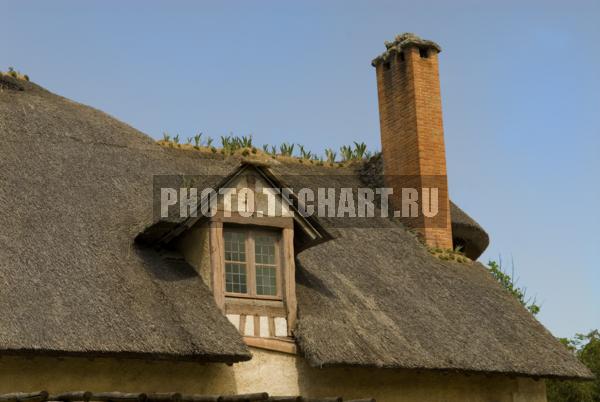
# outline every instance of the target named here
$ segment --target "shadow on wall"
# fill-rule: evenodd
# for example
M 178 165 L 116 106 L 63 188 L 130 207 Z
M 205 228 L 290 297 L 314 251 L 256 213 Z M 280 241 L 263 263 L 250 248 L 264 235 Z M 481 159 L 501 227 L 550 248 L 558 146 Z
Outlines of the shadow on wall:
M 526 378 L 509 378 L 508 376 L 475 374 L 471 375 L 425 371 L 372 368 L 312 368 L 300 357 L 296 362 L 300 394 L 308 397 L 341 396 L 345 399 L 375 398 L 379 402 L 395 401 L 442 402 L 488 401 L 493 402 L 546 402 L 545 381 Z
M 201 394 L 211 394 L 217 390 L 224 394 L 236 394 L 236 385 L 232 369 L 224 364 L 202 364 L 187 362 L 153 361 L 103 358 L 90 359 L 84 358 L 21 357 L 3 356 L 0 360 L 0 393 L 27 392 L 44 389 L 52 394 L 77 390 L 85 390 L 95 392 L 117 391 L 126 392 L 173 392 Z

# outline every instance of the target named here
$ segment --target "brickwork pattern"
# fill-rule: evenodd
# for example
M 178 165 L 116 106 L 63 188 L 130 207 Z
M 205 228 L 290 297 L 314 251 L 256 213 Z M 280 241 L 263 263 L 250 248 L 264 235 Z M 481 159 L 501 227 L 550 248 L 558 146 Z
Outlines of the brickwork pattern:
M 411 187 L 427 187 L 422 178 L 426 176 L 438 176 L 437 182 L 442 184 L 439 190 L 439 214 L 445 220 L 441 223 L 432 224 L 428 218 L 422 217 L 405 221 L 409 226 L 414 227 L 429 245 L 447 249 L 452 248 L 452 239 L 446 171 L 446 162 L 437 51 L 432 48 L 420 50 L 417 46 L 411 46 L 398 53 L 393 54 L 389 59 L 376 65 L 382 148 L 384 163 L 384 172 L 388 181 L 387 185 L 394 188 Z M 395 207 L 400 204 L 401 193 L 395 190 L 392 199 Z

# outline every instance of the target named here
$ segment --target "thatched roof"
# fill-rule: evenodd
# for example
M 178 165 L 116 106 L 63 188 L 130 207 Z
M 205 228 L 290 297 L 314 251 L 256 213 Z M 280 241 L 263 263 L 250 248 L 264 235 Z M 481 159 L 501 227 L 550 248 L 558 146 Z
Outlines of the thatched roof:
M 54 95 L 32 84 L 23 82 L 24 90 L 0 90 L 0 181 L 0 201 L 11 207 L 0 210 L 0 271 L 4 280 L 0 303 L 3 324 L 0 328 L 0 348 L 4 353 L 35 352 L 96 355 L 107 354 L 206 360 L 235 361 L 250 357 L 237 331 L 218 311 L 209 292 L 195 272 L 179 259 L 166 258 L 154 251 L 133 245 L 137 235 L 156 224 L 152 217 L 152 176 L 156 174 L 228 175 L 238 168 L 240 160 L 214 154 L 163 148 L 147 136 L 101 112 Z M 398 222 L 382 218 L 376 224 L 365 228 L 354 222 L 320 218 L 320 222 L 334 238 L 297 254 L 298 319 L 295 334 L 300 350 L 313 366 L 357 365 L 377 367 L 439 369 L 509 373 L 535 376 L 584 377 L 590 373 L 534 318 L 521 305 L 497 285 L 480 263 L 462 264 L 436 259 Z M 281 181 L 294 188 L 356 186 L 370 182 L 365 167 L 328 168 L 275 161 L 267 170 Z M 465 214 L 462 221 L 483 230 Z
M 235 329 L 218 310 L 214 304 L 209 290 L 191 268 L 181 261 L 164 259 L 152 251 L 135 249 L 133 238 L 152 221 L 152 174 L 199 173 L 205 169 L 206 159 L 178 156 L 158 146 L 147 136 L 99 111 L 54 95 L 31 83 L 19 82 L 25 91 L 3 89 L 0 94 L 0 203 L 4 206 L 0 211 L 0 269 L 2 281 L 0 296 L 0 349 L 5 353 L 42 353 L 68 355 L 107 355 L 234 362 L 249 359 L 250 355 Z M 223 163 L 210 169 L 224 173 L 236 165 Z
M 455 244 L 460 244 L 463 248 L 463 252 L 470 258 L 474 260 L 478 258 L 485 250 L 489 244 L 489 237 L 485 230 L 472 218 L 452 201 L 450 201 L 450 208 L 452 233 Z M 381 154 L 376 154 L 359 169 L 361 178 L 363 182 L 374 188 L 384 186 L 384 177 L 383 160 Z
M 398 225 L 385 229 L 343 228 L 336 239 L 302 252 L 298 257 L 299 274 L 297 292 L 299 311 L 298 327 L 295 333 L 299 346 L 313 366 L 352 365 L 420 369 L 438 369 L 545 376 L 572 377 L 589 376 L 589 372 L 511 295 L 500 287 L 480 263 L 465 264 L 435 259 L 408 231 Z

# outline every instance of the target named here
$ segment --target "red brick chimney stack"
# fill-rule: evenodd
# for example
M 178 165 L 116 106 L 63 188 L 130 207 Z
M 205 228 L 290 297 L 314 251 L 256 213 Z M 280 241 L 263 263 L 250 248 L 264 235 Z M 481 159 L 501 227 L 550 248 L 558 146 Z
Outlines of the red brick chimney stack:
M 413 34 L 406 33 L 396 37 L 394 41 L 385 43 L 387 50 L 371 63 L 376 69 L 380 118 L 382 151 L 386 186 L 394 188 L 394 194 L 391 198 L 393 206 L 397 211 L 401 206 L 402 188 L 438 187 L 439 213 L 436 219 L 426 218 L 420 213 L 418 218 L 403 219 L 404 223 L 418 232 L 429 246 L 449 249 L 453 247 L 446 173 L 446 162 L 438 65 L 438 53 L 442 50 L 436 43 L 422 39 Z

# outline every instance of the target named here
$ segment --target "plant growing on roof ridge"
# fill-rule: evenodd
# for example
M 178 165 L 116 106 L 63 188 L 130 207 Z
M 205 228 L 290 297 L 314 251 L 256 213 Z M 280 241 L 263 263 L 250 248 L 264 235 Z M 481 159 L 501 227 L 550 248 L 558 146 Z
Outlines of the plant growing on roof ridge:
M 26 81 L 30 81 L 29 77 L 27 74 L 23 74 L 10 65 L 7 72 L 5 73 L 0 72 L 0 76 L 4 74 L 16 79 L 21 79 Z
M 209 136 L 206 141 L 207 147 L 211 148 L 212 147 L 213 139 L 213 138 Z
M 164 131 L 163 134 L 163 141 L 168 142 L 170 142 L 170 134 L 169 136 L 168 132 Z
M 355 147 L 354 150 L 354 158 L 357 159 L 363 159 L 365 155 L 367 147 L 367 145 L 363 142 L 359 143 L 355 141 L 354 142 Z
M 198 134 L 194 135 L 193 140 L 194 140 L 194 144 L 196 147 L 200 146 L 201 142 L 201 138 L 202 134 L 200 131 Z
M 234 151 L 233 146 L 234 148 L 233 141 L 231 137 L 232 136 L 221 136 L 222 152 L 224 154 L 228 153 L 232 153 Z
M 493 277 L 499 282 L 501 286 L 514 296 L 521 304 L 535 316 L 540 312 L 541 306 L 537 304 L 536 298 L 527 297 L 527 289 L 524 287 L 519 287 L 517 284 L 517 280 L 514 280 L 514 262 L 512 268 L 512 273 L 510 274 L 502 268 L 502 261 L 500 258 L 498 262 L 491 260 L 488 263 L 488 270 Z
M 342 157 L 342 161 L 349 161 L 353 159 L 354 157 L 354 153 L 351 147 L 349 146 L 343 145 L 345 146 L 340 147 L 340 153 Z
M 325 153 L 327 161 L 328 162 L 331 164 L 335 162 L 336 154 L 331 148 L 327 148 L 325 151 Z
M 173 138 L 173 142 L 176 144 L 179 144 L 180 137 L 178 133 L 177 136 L 176 134 Z
M 245 148 L 252 148 L 252 136 L 251 134 L 248 136 L 242 136 L 241 138 L 237 137 L 240 147 Z
M 306 151 L 303 145 L 298 144 L 299 149 L 301 158 L 304 159 L 308 160 L 312 159 L 313 155 L 312 152 L 308 151 Z
M 192 137 L 187 137 L 186 142 L 186 144 L 190 145 L 192 142 Z
M 289 144 L 287 143 L 283 143 L 280 147 L 280 151 L 283 156 L 286 156 L 291 157 L 293 153 L 294 147 L 294 143 Z

